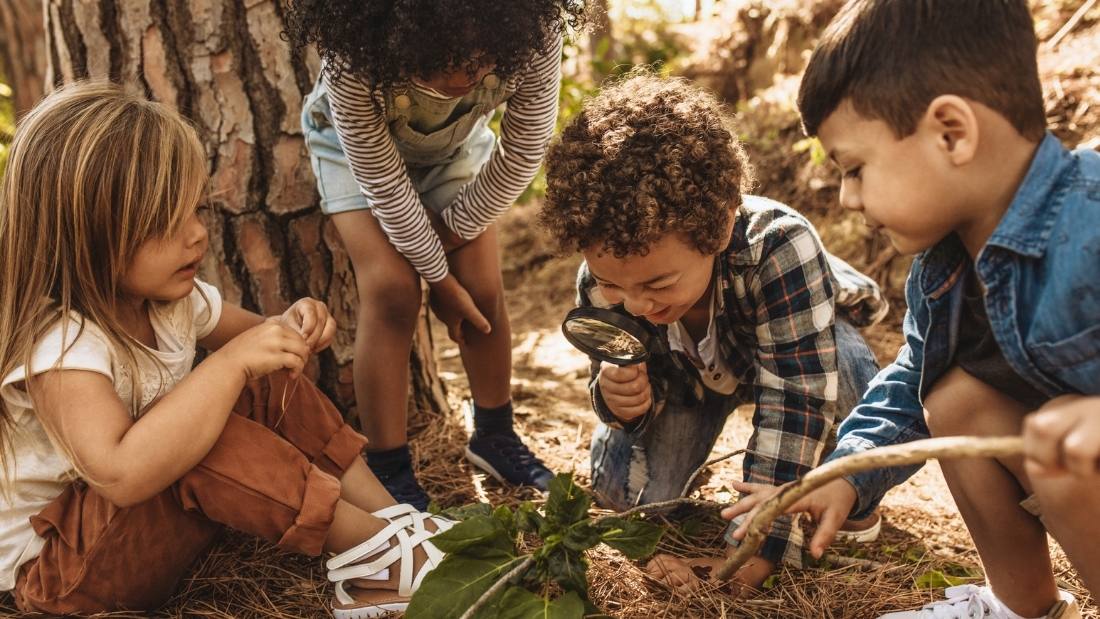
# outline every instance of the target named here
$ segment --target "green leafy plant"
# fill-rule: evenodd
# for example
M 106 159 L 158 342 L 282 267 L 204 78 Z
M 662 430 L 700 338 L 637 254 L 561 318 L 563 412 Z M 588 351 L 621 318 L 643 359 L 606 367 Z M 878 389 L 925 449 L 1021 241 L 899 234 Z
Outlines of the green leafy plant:
M 406 611 L 406 617 L 440 619 L 463 617 L 481 601 L 471 616 L 480 619 L 576 619 L 600 612 L 589 602 L 585 551 L 601 543 L 616 549 L 632 560 L 642 559 L 653 553 L 664 531 L 661 526 L 641 520 L 614 516 L 593 519 L 589 515 L 591 497 L 575 483 L 571 474 L 563 473 L 551 481 L 548 499 L 541 511 L 532 502 L 524 502 L 514 509 L 480 504 L 443 511 L 442 515 L 461 520 L 453 528 L 432 538 L 433 544 L 449 554 L 424 580 Z M 521 553 L 518 546 L 522 535 L 527 540 L 535 538 L 542 543 L 530 554 Z

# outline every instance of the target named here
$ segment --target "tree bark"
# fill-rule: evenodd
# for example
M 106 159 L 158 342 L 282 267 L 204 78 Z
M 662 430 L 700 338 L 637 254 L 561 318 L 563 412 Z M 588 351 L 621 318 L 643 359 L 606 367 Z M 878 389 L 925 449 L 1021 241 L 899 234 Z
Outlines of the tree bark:
M 212 213 L 206 219 L 211 246 L 199 276 L 220 288 L 225 299 L 265 315 L 279 314 L 295 300 L 306 295 L 326 301 L 339 327 L 332 347 L 311 364 L 310 374 L 351 419 L 355 419 L 352 360 L 358 302 L 353 270 L 333 224 L 318 211 L 318 197 L 299 121 L 303 97 L 310 91 L 320 65 L 313 50 L 300 58 L 280 36 L 284 23 L 279 2 L 267 0 L 45 0 L 49 83 L 60 84 L 87 77 L 111 79 L 176 109 L 195 124 L 210 156 Z M 438 413 L 447 409 L 445 394 L 435 368 L 431 335 L 425 311 L 413 345 L 410 423 L 419 412 Z
M 14 108 L 17 116 L 29 109 L 42 96 L 45 86 L 46 60 L 45 39 L 43 25 L 43 9 L 41 0 L 0 0 L 0 74 L 13 91 Z

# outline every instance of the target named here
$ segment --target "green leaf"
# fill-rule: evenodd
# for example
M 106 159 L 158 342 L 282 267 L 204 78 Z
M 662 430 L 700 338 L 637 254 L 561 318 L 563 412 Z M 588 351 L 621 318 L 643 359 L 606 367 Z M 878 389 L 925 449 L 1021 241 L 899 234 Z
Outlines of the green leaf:
M 601 540 L 601 532 L 588 522 L 578 522 L 568 528 L 563 537 L 562 542 L 565 547 L 576 552 L 582 552 L 597 545 Z
M 479 557 L 501 556 L 512 557 L 515 553 L 513 539 L 500 521 L 490 516 L 473 516 L 457 524 L 449 530 L 432 537 L 432 543 L 445 553 L 456 553 Z
M 506 556 L 475 558 L 451 553 L 434 569 L 429 573 L 414 594 L 405 614 L 406 619 L 445 619 L 458 618 L 505 573 L 523 559 Z
M 552 523 L 562 527 L 566 527 L 587 517 L 587 513 L 592 501 L 585 491 L 575 484 L 571 473 L 559 473 L 549 484 L 549 496 L 546 503 L 545 510 L 546 518 Z
M 586 576 L 588 564 L 586 559 L 582 553 L 574 552 L 559 546 L 546 555 L 545 569 L 547 576 L 556 582 L 568 591 L 575 591 L 587 597 L 587 583 Z
M 457 521 L 463 521 L 474 516 L 491 516 L 493 513 L 493 507 L 488 503 L 474 503 L 466 505 L 442 509 L 433 501 L 428 510 L 430 513 L 437 514 L 449 519 Z
M 904 560 L 908 563 L 921 563 L 927 553 L 927 549 L 920 545 L 916 545 L 907 548 L 904 554 Z
M 771 574 L 766 578 L 762 584 L 762 588 L 765 590 L 769 590 L 775 587 L 778 583 L 780 578 L 779 574 Z
M 483 614 L 477 613 L 477 619 L 554 619 L 582 619 L 585 615 L 585 604 L 576 593 L 568 592 L 556 600 L 541 597 L 521 587 L 513 586 L 506 590 L 492 609 Z
M 918 589 L 929 589 L 944 588 L 964 584 L 972 580 L 972 577 L 952 576 L 936 569 L 931 569 L 921 574 L 914 579 L 915 585 Z
M 501 524 L 509 535 L 510 538 L 515 536 L 516 532 L 516 522 L 515 517 L 512 511 L 509 507 L 502 505 L 492 512 L 493 518 Z
M 545 522 L 545 518 L 537 510 L 536 506 L 528 500 L 519 505 L 515 513 L 516 525 L 519 531 L 533 533 L 540 531 Z
M 602 520 L 600 524 L 601 534 L 600 538 L 602 542 L 626 555 L 630 560 L 638 560 L 649 556 L 654 552 L 657 544 L 665 531 L 664 527 L 641 520 L 625 520 L 620 518 L 611 517 Z

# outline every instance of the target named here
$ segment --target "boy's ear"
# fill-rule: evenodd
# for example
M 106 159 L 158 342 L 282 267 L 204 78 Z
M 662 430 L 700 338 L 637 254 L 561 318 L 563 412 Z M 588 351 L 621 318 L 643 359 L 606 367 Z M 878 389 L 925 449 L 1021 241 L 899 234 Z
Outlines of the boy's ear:
M 967 100 L 955 95 L 942 95 L 935 98 L 929 105 L 924 116 L 920 122 L 918 129 L 936 142 L 937 147 L 955 165 L 964 165 L 973 160 L 978 150 L 979 138 L 979 124 L 973 108 Z

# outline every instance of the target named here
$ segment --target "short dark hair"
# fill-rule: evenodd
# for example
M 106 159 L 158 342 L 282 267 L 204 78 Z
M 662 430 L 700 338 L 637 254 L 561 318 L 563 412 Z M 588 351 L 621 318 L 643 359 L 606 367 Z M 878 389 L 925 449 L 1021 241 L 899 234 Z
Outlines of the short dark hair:
M 586 101 L 582 111 L 569 122 L 559 141 L 551 146 L 546 159 L 547 194 L 538 220 L 566 253 L 594 248 L 612 253 L 617 258 L 647 254 L 652 245 L 669 233 L 678 233 L 701 253 L 712 254 L 722 250 L 723 233 L 741 200 L 741 191 L 751 180 L 751 171 L 725 111 L 714 95 L 681 78 L 662 78 L 643 68 L 605 85 L 598 95 Z
M 808 63 L 798 94 L 798 105 L 806 134 L 817 135 L 821 124 L 848 98 L 859 115 L 885 121 L 899 138 L 912 134 L 931 101 L 942 94 L 954 94 L 980 103 L 1003 115 L 1023 137 L 1038 141 L 1047 128 L 1036 57 L 1037 45 L 1033 24 L 1026 0 L 849 0 L 826 29 Z

